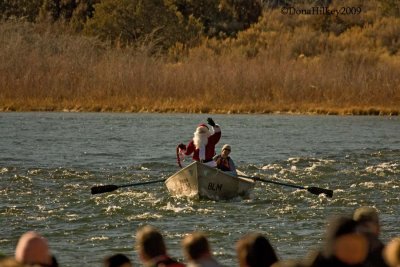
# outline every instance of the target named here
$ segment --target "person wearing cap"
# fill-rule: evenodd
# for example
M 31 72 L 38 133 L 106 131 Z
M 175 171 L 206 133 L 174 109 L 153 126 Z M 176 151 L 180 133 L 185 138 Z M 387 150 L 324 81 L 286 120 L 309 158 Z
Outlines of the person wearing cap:
M 213 158 L 215 154 L 215 146 L 219 141 L 221 137 L 221 130 L 219 126 L 214 122 L 212 118 L 207 119 L 209 125 L 213 128 L 213 133 L 212 134 L 209 128 L 206 124 L 201 124 L 197 127 L 193 138 L 186 147 L 183 143 L 179 144 L 179 154 L 184 155 L 193 155 L 192 157 L 194 161 L 199 161 L 207 165 L 212 167 L 216 167 L 216 164 Z
M 221 154 L 214 157 L 214 161 L 216 162 L 217 168 L 225 172 L 229 172 L 233 175 L 237 176 L 237 173 L 235 165 L 233 161 L 229 156 L 229 155 L 231 151 L 231 147 L 229 144 L 225 144 L 222 148 L 221 150 Z
M 382 252 L 384 248 L 383 242 L 379 239 L 380 231 L 380 225 L 378 213 L 376 209 L 372 207 L 363 206 L 355 210 L 353 214 L 353 219 L 359 224 L 358 228 L 359 232 L 364 234 L 368 240 L 369 245 L 368 252 L 368 256 L 365 263 L 365 266 L 378 267 L 388 267 L 383 258 Z

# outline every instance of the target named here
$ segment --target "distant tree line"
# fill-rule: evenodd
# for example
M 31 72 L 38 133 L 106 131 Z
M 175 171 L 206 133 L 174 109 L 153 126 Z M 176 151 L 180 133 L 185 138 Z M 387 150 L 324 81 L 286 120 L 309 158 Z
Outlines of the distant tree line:
M 1 0 L 0 5 L 0 18 L 5 19 L 22 19 L 32 22 L 62 23 L 68 25 L 71 30 L 97 36 L 104 40 L 126 44 L 149 38 L 154 42 L 164 47 L 169 47 L 177 42 L 189 44 L 201 36 L 222 38 L 235 36 L 239 31 L 246 29 L 256 22 L 262 13 L 262 2 L 258 0 Z
M 326 0 L 0 0 L 0 18 L 4 20 L 17 19 L 37 23 L 59 24 L 65 26 L 72 32 L 96 36 L 105 41 L 120 45 L 144 44 L 154 46 L 165 50 L 179 43 L 190 48 L 197 45 L 202 38 L 210 38 L 223 39 L 237 36 L 239 32 L 244 31 L 260 20 L 264 10 L 304 4 L 329 6 L 338 1 Z M 353 17 L 352 20 L 330 16 L 321 16 L 313 20 L 312 27 L 316 30 L 338 34 L 355 25 L 363 26 L 365 22 Z M 388 16 L 400 17 L 400 0 L 377 0 L 378 7 L 383 15 Z M 346 5 L 356 4 L 357 1 L 345 1 Z

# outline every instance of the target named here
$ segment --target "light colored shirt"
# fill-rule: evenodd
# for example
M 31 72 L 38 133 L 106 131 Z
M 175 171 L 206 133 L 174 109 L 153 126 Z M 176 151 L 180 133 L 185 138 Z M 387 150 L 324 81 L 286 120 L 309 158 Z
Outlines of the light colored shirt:
M 191 261 L 187 263 L 186 267 L 223 267 L 222 265 L 217 262 L 214 258 L 209 258 L 205 259 L 200 259 L 195 261 Z

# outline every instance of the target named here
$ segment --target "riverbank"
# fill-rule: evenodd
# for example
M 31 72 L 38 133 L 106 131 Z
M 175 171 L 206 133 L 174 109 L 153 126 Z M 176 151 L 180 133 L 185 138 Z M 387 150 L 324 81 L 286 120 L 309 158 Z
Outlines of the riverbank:
M 308 115 L 342 115 L 346 116 L 351 115 L 382 116 L 399 116 L 400 112 L 396 108 L 391 109 L 380 107 L 363 107 L 343 108 L 339 109 L 335 108 L 299 108 L 291 107 L 280 109 L 275 109 L 267 105 L 254 107 L 243 105 L 215 108 L 207 106 L 198 106 L 193 108 L 180 106 L 176 107 L 173 104 L 169 105 L 135 107 L 128 104 L 124 105 L 108 103 L 103 105 L 86 106 L 82 106 L 71 103 L 72 104 L 65 103 L 62 105 L 44 104 L 29 101 L 29 103 L 11 103 L 0 108 L 0 112 L 87 112 L 97 112 L 142 113 L 194 113 L 233 114 L 292 114 L 297 115 L 301 114 Z
M 400 20 L 392 18 L 379 19 L 371 26 L 355 27 L 338 35 L 316 31 L 306 27 L 291 29 L 288 19 L 273 10 L 257 24 L 242 33 L 235 39 L 205 39 L 198 46 L 189 48 L 177 45 L 165 54 L 149 54 L 149 47 L 127 46 L 117 47 L 87 36 L 71 34 L 53 26 L 16 22 L 0 22 L 0 111 L 160 112 L 209 113 L 275 113 L 357 115 L 398 115 L 400 111 L 400 56 L 397 50 L 397 43 L 384 45 L 386 40 L 400 29 Z M 280 20 L 287 27 L 280 32 L 274 22 Z

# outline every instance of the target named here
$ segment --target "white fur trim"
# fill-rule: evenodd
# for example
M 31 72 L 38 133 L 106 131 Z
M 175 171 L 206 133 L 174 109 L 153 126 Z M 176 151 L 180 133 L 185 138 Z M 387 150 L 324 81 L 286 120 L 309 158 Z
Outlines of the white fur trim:
M 199 159 L 201 160 L 205 160 L 206 149 L 205 145 L 201 145 L 203 146 L 200 146 L 199 151 Z
M 217 167 L 217 165 L 215 161 L 213 160 L 206 163 L 202 163 L 204 164 L 211 167 Z
M 212 127 L 214 131 L 214 133 L 221 132 L 220 126 L 217 124 L 216 123 L 215 127 Z

